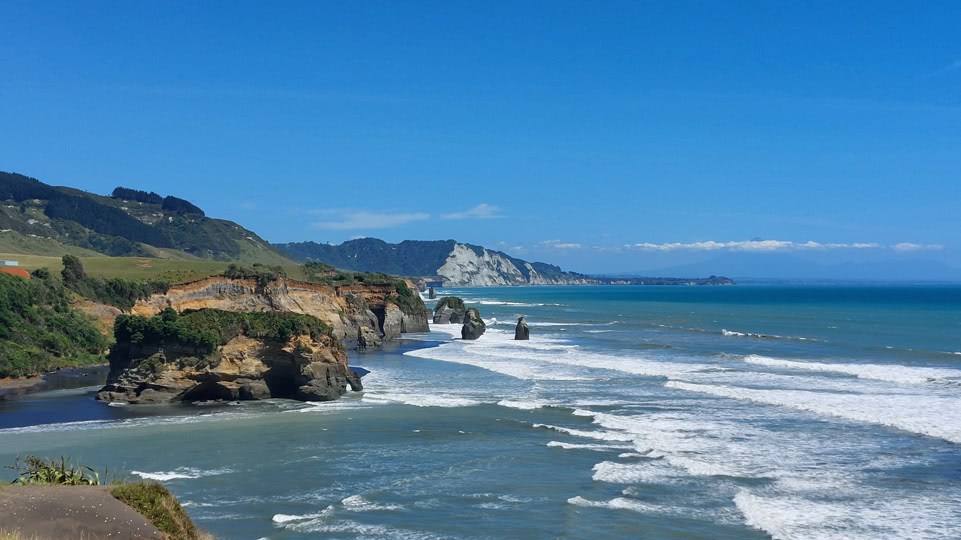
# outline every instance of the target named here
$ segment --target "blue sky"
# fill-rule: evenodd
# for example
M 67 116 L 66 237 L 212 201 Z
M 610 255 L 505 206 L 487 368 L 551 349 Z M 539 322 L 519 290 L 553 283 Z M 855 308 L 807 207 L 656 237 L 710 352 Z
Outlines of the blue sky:
M 186 197 L 214 216 L 234 220 L 274 242 L 309 240 L 334 243 L 364 235 L 388 240 L 453 238 L 586 272 L 625 272 L 667 268 L 749 253 L 764 275 L 766 261 L 791 256 L 818 264 L 892 262 L 920 259 L 961 266 L 961 3 L 827 2 L 806 5 L 769 2 L 286 2 L 279 5 L 240 2 L 0 2 L 0 168 L 103 194 L 120 185 Z

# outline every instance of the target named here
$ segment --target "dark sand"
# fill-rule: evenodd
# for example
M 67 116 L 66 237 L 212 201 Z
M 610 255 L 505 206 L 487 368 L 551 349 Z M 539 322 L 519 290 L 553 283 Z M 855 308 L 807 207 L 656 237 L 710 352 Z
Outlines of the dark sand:
M 0 491 L 0 531 L 7 533 L 17 532 L 25 540 L 49 540 L 72 539 L 96 540 L 115 539 L 131 540 L 136 539 L 163 539 L 164 535 L 137 512 L 122 502 L 112 497 L 109 492 L 110 486 L 4 486 Z

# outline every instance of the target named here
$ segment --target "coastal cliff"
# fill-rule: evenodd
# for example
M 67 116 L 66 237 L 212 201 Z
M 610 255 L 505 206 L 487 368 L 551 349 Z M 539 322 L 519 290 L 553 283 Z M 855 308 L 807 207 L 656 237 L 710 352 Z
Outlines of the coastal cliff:
M 166 309 L 159 315 L 149 317 L 121 315 L 115 323 L 116 344 L 111 351 L 107 385 L 97 393 L 97 399 L 105 402 L 142 403 L 162 403 L 178 401 L 243 400 L 286 398 L 308 401 L 326 401 L 336 399 L 345 392 L 348 385 L 355 391 L 362 389 L 360 378 L 348 369 L 347 356 L 327 325 L 315 317 L 288 313 L 239 313 L 208 309 L 177 314 L 173 309 Z
M 134 315 L 153 316 L 170 307 L 179 312 L 192 309 L 214 309 L 236 312 L 286 312 L 313 316 L 327 324 L 335 338 L 350 347 L 375 345 L 378 340 L 388 340 L 398 337 L 402 333 L 428 331 L 428 312 L 413 285 L 403 281 L 379 284 L 356 283 L 341 285 L 330 285 L 294 280 L 280 276 L 268 282 L 251 278 L 231 278 L 223 276 L 215 276 L 200 280 L 171 286 L 168 290 L 137 301 L 131 311 Z

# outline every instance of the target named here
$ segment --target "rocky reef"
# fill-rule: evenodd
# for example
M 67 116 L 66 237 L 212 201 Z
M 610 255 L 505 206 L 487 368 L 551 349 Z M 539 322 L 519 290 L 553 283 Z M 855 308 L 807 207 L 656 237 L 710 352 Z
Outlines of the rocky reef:
M 365 348 L 379 346 L 382 341 L 397 338 L 402 333 L 428 331 L 428 311 L 412 283 L 397 279 L 391 282 L 374 284 L 362 283 L 331 285 L 294 280 L 279 276 L 268 282 L 250 278 L 233 278 L 222 276 L 216 276 L 205 279 L 171 286 L 166 293 L 153 295 L 136 303 L 132 309 L 134 315 L 153 316 L 168 308 L 180 312 L 190 309 L 214 309 L 236 312 L 283 312 L 311 315 L 330 326 L 333 337 L 348 347 Z
M 486 325 L 476 308 L 469 308 L 467 311 L 464 323 L 461 331 L 462 339 L 469 340 L 475 340 L 485 333 L 486 329 Z
M 289 313 L 240 313 L 211 309 L 189 311 L 181 315 L 169 308 L 152 317 L 121 315 L 115 322 L 116 344 L 110 352 L 110 370 L 107 383 L 95 396 L 100 401 L 130 403 L 162 403 L 182 401 L 243 400 L 286 398 L 308 401 L 326 401 L 336 399 L 346 392 L 348 385 L 355 391 L 362 389 L 360 377 L 349 370 L 347 356 L 329 326 L 313 316 Z
M 441 299 L 435 307 L 433 314 L 433 324 L 459 324 L 465 321 L 467 310 L 465 303 L 461 298 L 453 296 L 449 296 Z

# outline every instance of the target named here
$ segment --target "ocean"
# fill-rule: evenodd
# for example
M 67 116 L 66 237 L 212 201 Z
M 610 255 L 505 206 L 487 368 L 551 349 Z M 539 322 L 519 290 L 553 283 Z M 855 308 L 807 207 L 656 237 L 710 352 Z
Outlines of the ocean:
M 441 294 L 461 296 L 488 321 L 488 332 L 474 343 L 459 340 L 460 325 L 433 325 L 429 334 L 411 334 L 379 351 L 350 354 L 350 364 L 368 369 L 364 390 L 327 404 L 283 401 L 149 407 L 112 407 L 92 401 L 94 387 L 55 390 L 0 401 L 0 465 L 25 455 L 67 456 L 112 475 L 160 480 L 177 495 L 197 524 L 223 539 L 389 538 L 914 539 L 961 539 L 961 286 L 738 285 L 731 287 L 608 286 L 444 289 Z M 513 341 L 513 328 L 520 313 L 529 316 L 531 341 Z M 0 468 L 0 478 L 11 481 L 15 472 Z

